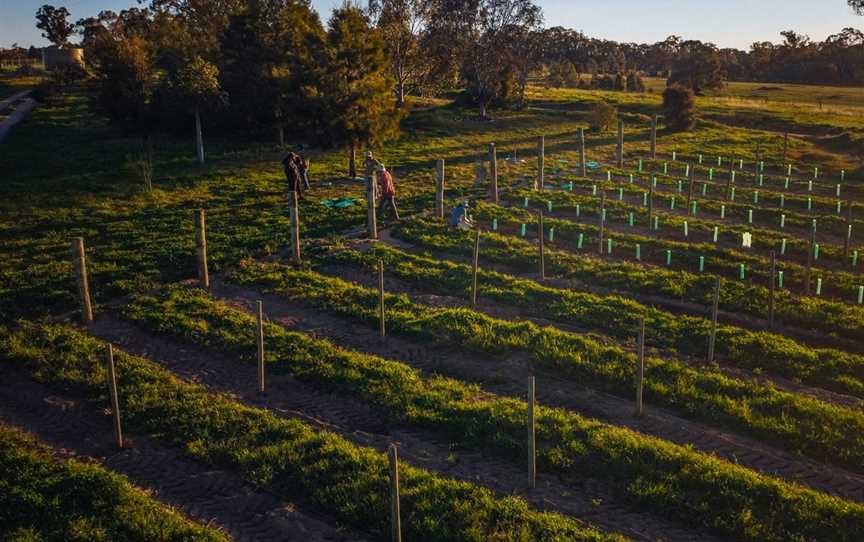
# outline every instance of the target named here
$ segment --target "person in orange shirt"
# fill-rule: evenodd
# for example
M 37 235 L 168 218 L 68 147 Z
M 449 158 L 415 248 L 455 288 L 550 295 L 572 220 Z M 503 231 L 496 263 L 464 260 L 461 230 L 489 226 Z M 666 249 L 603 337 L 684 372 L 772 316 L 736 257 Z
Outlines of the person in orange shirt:
M 382 163 L 378 162 L 376 166 L 376 171 L 378 179 L 380 183 L 380 202 L 378 210 L 378 216 L 383 218 L 385 207 L 389 205 L 392 210 L 396 220 L 399 220 L 399 215 L 395 200 L 395 187 L 391 173 L 387 171 L 385 167 Z

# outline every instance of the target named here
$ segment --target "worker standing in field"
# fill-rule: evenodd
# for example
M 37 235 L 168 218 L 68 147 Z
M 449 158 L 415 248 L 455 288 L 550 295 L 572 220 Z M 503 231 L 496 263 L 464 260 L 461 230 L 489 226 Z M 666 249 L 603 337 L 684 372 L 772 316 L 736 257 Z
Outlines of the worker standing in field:
M 300 157 L 300 163 L 302 167 L 301 171 L 301 175 L 303 183 L 304 189 L 308 191 L 310 189 L 309 172 L 311 163 L 309 159 Z
M 283 168 L 286 178 L 289 195 L 294 193 L 298 200 L 302 199 L 303 184 L 302 179 L 301 165 L 302 161 L 299 156 L 293 152 L 289 152 L 282 161 Z
M 378 216 L 383 218 L 383 213 L 386 206 L 389 205 L 393 212 L 395 219 L 399 220 L 398 210 L 395 201 L 395 185 L 391 174 L 382 163 L 377 162 L 376 171 L 380 184 L 380 189 L 381 193 L 378 211 Z

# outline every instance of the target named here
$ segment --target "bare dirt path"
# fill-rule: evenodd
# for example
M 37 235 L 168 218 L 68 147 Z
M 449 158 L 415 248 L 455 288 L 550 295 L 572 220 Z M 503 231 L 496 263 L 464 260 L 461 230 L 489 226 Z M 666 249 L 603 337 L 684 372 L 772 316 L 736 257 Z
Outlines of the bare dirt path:
M 28 97 L 31 91 L 25 90 L 14 95 L 0 102 L 0 115 L 6 110 L 11 109 L 10 114 L 0 121 L 0 144 L 7 137 L 14 126 L 25 119 L 36 105 L 36 101 Z
M 454 478 L 488 487 L 500 495 L 519 495 L 536 509 L 559 512 L 592 524 L 604 530 L 621 533 L 637 540 L 694 541 L 716 540 L 705 532 L 625 507 L 605 481 L 589 478 L 569 480 L 540 473 L 535 491 L 526 490 L 526 472 L 510 461 L 486 455 L 429 434 L 392 425 L 367 404 L 344 394 L 336 394 L 286 375 L 268 374 L 268 392 L 264 395 L 257 394 L 256 367 L 182 341 L 150 333 L 115 317 L 104 315 L 90 329 L 91 333 L 124 349 L 157 362 L 186 379 L 198 382 L 214 390 L 231 393 L 246 404 L 268 409 L 281 417 L 301 419 L 320 428 L 335 432 L 355 443 L 383 451 L 391 443 L 398 444 L 401 458 L 410 464 Z M 297 329 L 296 323 L 306 322 L 307 311 L 277 310 L 275 298 L 266 300 L 268 318 L 287 327 Z M 243 297 L 241 292 L 221 285 L 214 279 L 214 290 L 240 308 L 250 309 L 254 295 Z

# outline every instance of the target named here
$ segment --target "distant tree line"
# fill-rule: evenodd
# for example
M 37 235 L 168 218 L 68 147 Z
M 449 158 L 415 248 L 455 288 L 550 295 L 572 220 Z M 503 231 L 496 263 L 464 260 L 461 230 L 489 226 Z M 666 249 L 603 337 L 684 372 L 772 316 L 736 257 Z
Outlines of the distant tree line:
M 842 85 L 864 85 L 864 33 L 854 28 L 846 28 L 822 42 L 811 41 L 809 37 L 790 31 L 782 32 L 783 43 L 755 42 L 748 51 L 717 47 L 713 44 L 671 36 L 664 41 L 652 44 L 621 43 L 591 38 L 579 32 L 559 27 L 543 30 L 540 41 L 543 45 L 542 62 L 558 73 L 625 75 L 634 72 L 669 78 L 671 82 L 687 84 L 697 93 L 720 86 L 724 80 L 739 81 L 754 81 Z
M 47 5 L 37 11 L 37 26 L 57 47 L 65 47 L 73 34 L 80 35 L 88 68 L 98 83 L 100 100 L 110 117 L 139 128 L 168 127 L 192 120 L 253 133 L 272 132 L 280 139 L 303 139 L 352 149 L 379 143 L 397 133 L 407 95 L 436 95 L 459 88 L 475 107 L 479 118 L 486 118 L 490 107 L 523 105 L 528 82 L 541 76 L 548 85 L 575 86 L 584 80 L 598 89 L 644 91 L 641 75 L 655 75 L 696 94 L 722 86 L 724 80 L 736 80 L 855 85 L 864 83 L 864 34 L 849 27 L 819 43 L 792 31 L 783 32 L 783 43 L 755 42 L 748 51 L 719 48 L 709 43 L 672 36 L 655 44 L 620 43 L 592 38 L 563 27 L 543 28 L 542 10 L 530 0 L 369 0 L 365 8 L 347 2 L 333 12 L 325 26 L 307 0 L 149 0 L 149 4 L 118 12 L 106 11 L 71 24 L 68 10 Z M 862 11 L 864 0 L 849 0 L 850 7 Z

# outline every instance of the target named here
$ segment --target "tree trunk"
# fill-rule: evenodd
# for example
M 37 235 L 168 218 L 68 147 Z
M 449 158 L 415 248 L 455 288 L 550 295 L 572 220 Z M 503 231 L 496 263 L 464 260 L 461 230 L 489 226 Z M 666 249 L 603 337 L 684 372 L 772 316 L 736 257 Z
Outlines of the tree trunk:
M 487 119 L 487 104 L 484 102 L 480 102 L 480 115 L 483 120 Z
M 405 102 L 405 86 L 404 82 L 400 81 L 401 82 L 397 82 L 397 87 L 396 91 L 397 97 L 397 106 L 402 107 Z
M 202 129 L 201 123 L 200 112 L 197 107 L 194 114 L 195 120 L 196 148 L 197 160 L 199 164 L 204 164 L 204 151 Z
M 349 151 L 349 164 L 348 162 L 349 170 L 349 177 L 352 179 L 356 178 L 356 146 L 354 142 L 352 142 Z
M 281 122 L 277 125 L 278 143 L 280 147 L 280 148 L 284 147 L 285 142 L 284 135 L 284 127 Z

